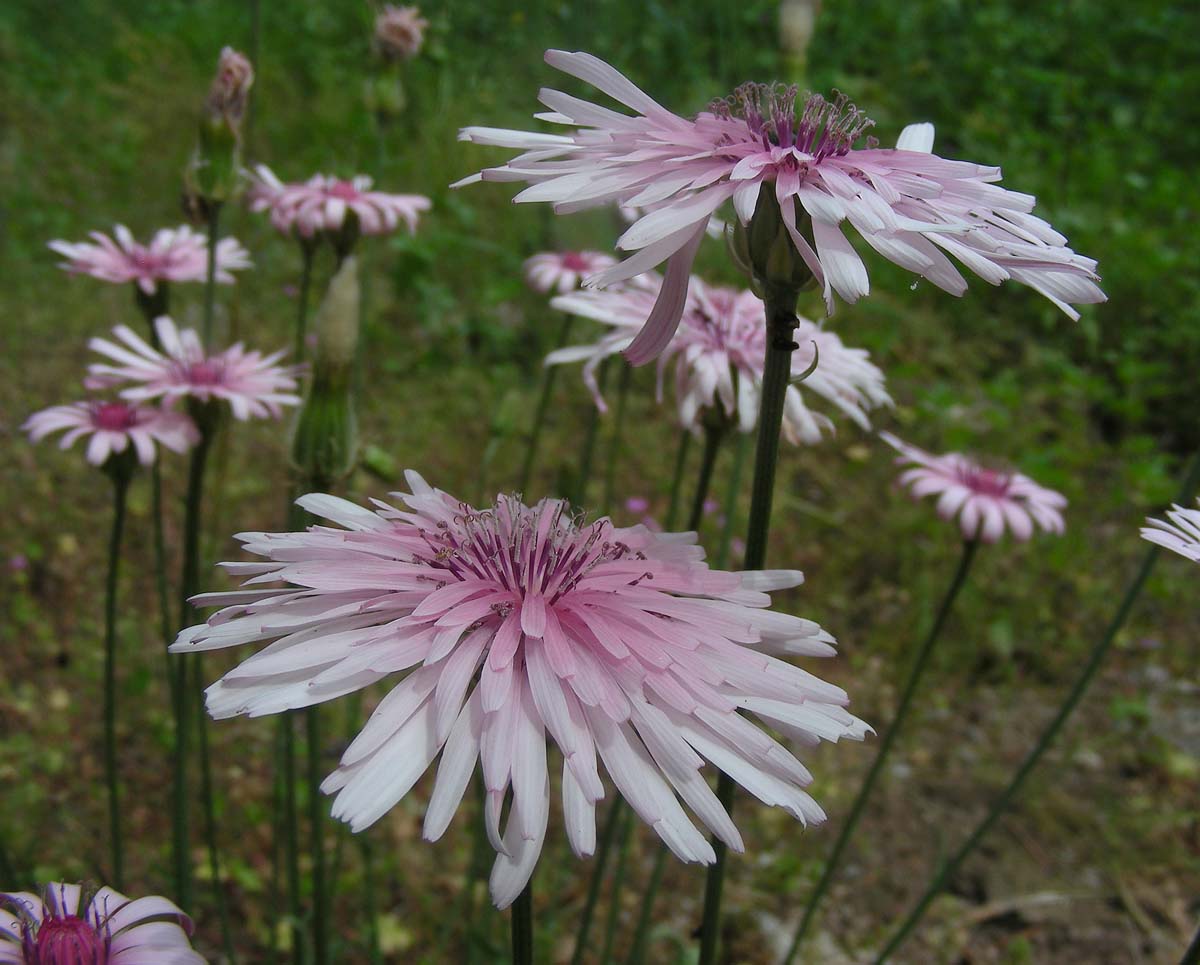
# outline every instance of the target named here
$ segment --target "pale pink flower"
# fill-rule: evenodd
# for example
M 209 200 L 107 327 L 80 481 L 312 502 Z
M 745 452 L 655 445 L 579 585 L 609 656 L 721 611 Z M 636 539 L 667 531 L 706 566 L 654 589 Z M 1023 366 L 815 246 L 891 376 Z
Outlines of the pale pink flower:
M 301 399 L 295 394 L 297 367 L 275 364 L 287 353 L 284 349 L 266 356 L 257 351 L 247 351 L 240 342 L 216 353 L 207 353 L 194 329 L 179 330 L 169 317 L 163 316 L 155 320 L 155 330 L 161 349 L 153 347 L 127 326 L 121 325 L 112 330 L 119 343 L 100 338 L 91 338 L 89 347 L 117 364 L 95 363 L 89 366 L 88 386 L 94 388 L 133 383 L 119 393 L 125 398 L 139 401 L 158 398 L 169 404 L 183 398 L 193 398 L 201 402 L 225 400 L 236 419 L 280 417 L 283 406 L 298 405 Z
M 170 649 L 179 654 L 274 640 L 207 689 L 207 708 L 214 718 L 263 715 L 309 706 L 357 691 L 396 672 L 408 672 L 382 701 L 322 787 L 337 796 L 332 813 L 358 831 L 374 823 L 407 794 L 441 752 L 423 827 L 426 840 L 438 840 L 448 827 L 478 762 L 486 785 L 485 828 L 498 855 L 491 876 L 491 895 L 500 908 L 512 902 L 528 880 L 543 846 L 551 804 L 546 735 L 563 751 L 562 794 L 567 837 L 577 855 L 595 850 L 595 805 L 605 794 L 596 754 L 619 792 L 682 861 L 713 862 L 713 849 L 679 802 L 733 849 L 742 850 L 742 838 L 703 777 L 706 759 L 769 805 L 778 805 L 802 821 L 823 821 L 824 813 L 802 789 L 812 778 L 792 753 L 749 720 L 751 714 L 804 745 L 863 736 L 868 727 L 845 711 L 846 692 L 776 657 L 833 655 L 833 639 L 814 622 L 771 610 L 768 591 L 789 588 L 803 580 L 798 571 L 722 572 L 709 570 L 693 534 L 656 534 L 641 526 L 619 528 L 606 518 L 587 524 L 563 501 L 546 499 L 531 508 L 506 495 L 485 511 L 464 504 L 408 472 L 411 494 L 397 493 L 402 509 L 376 500 L 371 510 L 323 493 L 302 497 L 297 504 L 332 523 L 297 533 L 244 533 L 245 548 L 265 561 L 223 564 L 251 589 L 199 596 L 196 606 L 224 606 L 208 622 L 184 630 Z M 507 828 L 500 829 L 501 811 L 510 788 Z
M 191 419 L 184 414 L 154 406 L 141 405 L 124 401 L 90 400 L 70 404 L 53 406 L 29 416 L 22 427 L 35 443 L 55 431 L 66 430 L 60 442 L 60 447 L 65 450 L 81 437 L 90 436 L 86 452 L 87 461 L 96 466 L 102 466 L 112 454 L 124 453 L 131 444 L 141 465 L 150 465 L 154 460 L 156 442 L 179 454 L 199 442 L 199 433 Z
M 125 226 L 117 224 L 112 238 L 98 231 L 91 232 L 92 242 L 71 243 L 61 240 L 51 241 L 48 246 L 67 260 L 58 266 L 73 273 L 87 274 L 100 280 L 117 283 L 135 282 L 147 295 L 154 294 L 159 282 L 205 282 L 207 277 L 208 246 L 206 237 L 185 225 L 175 229 L 159 229 L 147 245 L 137 242 Z M 218 240 L 216 251 L 215 281 L 231 285 L 235 280 L 231 272 L 251 268 L 252 262 L 246 249 L 233 238 Z
M 764 303 L 751 292 L 710 285 L 692 275 L 677 330 L 659 358 L 659 398 L 665 371 L 674 359 L 678 413 L 682 426 L 699 430 L 706 410 L 717 407 L 747 433 L 756 425 L 766 349 L 766 325 Z M 787 387 L 783 429 L 786 438 L 794 444 L 820 442 L 823 432 L 833 431 L 832 420 L 806 406 L 805 391 L 824 399 L 866 430 L 870 428 L 867 414 L 872 408 L 893 404 L 884 386 L 884 377 L 865 350 L 846 347 L 837 335 L 802 317 L 794 337 L 799 346 L 792 356 L 792 372 L 798 376 L 809 370 L 816 350 L 820 355 L 816 368 L 803 382 Z M 628 348 L 653 309 L 658 293 L 657 286 L 645 280 L 640 288 L 580 291 L 551 300 L 554 308 L 609 325 L 611 330 L 591 345 L 566 347 L 548 354 L 546 365 L 585 361 L 582 375 L 602 412 L 608 409 L 599 391 L 596 374 L 601 361 Z
M 543 294 L 553 290 L 560 294 L 566 294 L 578 288 L 587 276 L 614 265 L 617 261 L 612 256 L 592 251 L 541 252 L 524 261 L 524 273 L 526 281 L 532 289 Z
M 728 200 L 743 226 L 754 216 L 762 184 L 772 184 L 794 247 L 824 291 L 828 311 L 833 312 L 833 291 L 850 303 L 869 292 L 866 267 L 841 229 L 845 221 L 883 256 L 958 296 L 968 285 L 942 250 L 994 285 L 1008 278 L 1033 287 L 1074 318 L 1078 315 L 1069 305 L 1104 301 L 1092 260 L 1076 254 L 1050 225 L 1031 214 L 1035 198 L 999 188 L 1000 169 L 932 155 L 933 127 L 925 123 L 905 128 L 895 149 L 853 147 L 872 123 L 840 94 L 831 102 L 815 94 L 798 104 L 795 87 L 747 84 L 689 121 L 665 109 L 613 68 L 588 53 L 549 50 L 545 59 L 551 66 L 587 82 L 636 113 L 629 116 L 554 90 L 542 89 L 538 98 L 551 110 L 539 119 L 578 128 L 567 136 L 468 126 L 460 139 L 525 151 L 507 164 L 464 179 L 528 182 L 515 202 L 550 201 L 561 214 L 608 203 L 649 209 L 619 238 L 617 246 L 637 253 L 590 281 L 601 288 L 667 262 L 666 280 L 656 309 L 626 354 L 633 364 L 642 364 L 664 350 L 678 322 L 692 260 L 711 216 Z
M 78 884 L 52 883 L 44 888 L 44 898 L 29 892 L 0 893 L 0 962 L 22 965 L 205 965 L 205 959 L 191 948 L 189 938 L 194 928 L 188 916 L 166 898 L 155 896 L 131 899 L 106 886 L 89 896 Z
M 1169 522 L 1151 518 L 1147 519 L 1148 526 L 1141 529 L 1141 536 L 1145 539 L 1180 555 L 1192 561 L 1200 562 L 1200 509 L 1187 509 L 1176 504 L 1166 513 Z
M 1060 534 L 1065 530 L 1062 511 L 1068 503 L 1065 497 L 1018 472 L 988 468 L 960 453 L 934 455 L 900 440 L 890 433 L 880 432 L 880 437 L 900 453 L 896 464 L 913 466 L 899 475 L 899 485 L 907 486 L 914 499 L 936 494 L 938 515 L 949 521 L 957 517 L 964 538 L 994 543 L 1008 530 L 1019 541 L 1029 540 L 1036 526 L 1049 533 Z
M 374 32 L 377 45 L 382 53 L 390 59 L 410 59 L 418 54 L 423 44 L 425 31 L 428 27 L 428 22 L 421 16 L 419 8 L 415 6 L 401 6 L 386 4 L 376 18 Z
M 411 234 L 416 232 L 419 215 L 431 208 L 431 201 L 422 195 L 392 194 L 371 190 L 372 180 L 366 176 L 357 176 L 349 180 L 318 174 L 303 182 L 283 183 L 266 165 L 256 166 L 248 198 L 252 211 L 268 211 L 272 223 L 278 231 L 308 239 L 322 232 L 334 234 L 342 230 L 350 213 L 356 216 L 359 228 L 364 235 L 379 235 L 394 232 L 403 220 Z

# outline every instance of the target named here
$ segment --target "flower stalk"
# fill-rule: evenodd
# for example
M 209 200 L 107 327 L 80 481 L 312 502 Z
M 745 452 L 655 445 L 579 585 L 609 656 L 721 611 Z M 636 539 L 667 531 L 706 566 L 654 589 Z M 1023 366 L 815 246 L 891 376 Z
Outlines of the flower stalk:
M 532 879 L 520 893 L 513 903 L 511 909 L 511 944 L 513 965 L 532 965 L 534 958 L 533 923 L 532 912 Z
M 1093 648 L 1084 666 L 1060 707 L 1007 785 L 993 801 L 984 817 L 954 854 L 940 866 L 923 893 L 876 958 L 877 965 L 886 961 L 907 939 L 933 900 L 943 889 L 1009 806 L 1061 730 L 1086 692 L 1121 629 L 1124 625 L 1159 556 L 1159 547 L 1153 545 L 1147 552 L 1121 600 L 1113 617 L 1101 638 Z M 1182 505 L 1190 502 L 1195 496 L 1200 479 L 1200 451 L 1192 459 L 1176 502 Z
M 528 488 L 549 409 L 549 404 L 557 374 L 557 366 L 543 366 L 539 397 L 532 426 L 530 430 L 519 479 L 518 492 L 525 493 Z M 562 348 L 568 343 L 573 322 L 572 315 L 564 314 L 556 341 L 556 348 Z
M 898 735 L 909 713 L 914 695 L 955 600 L 966 579 L 979 544 L 977 539 L 964 540 L 962 553 L 956 570 L 931 627 L 915 657 L 902 691 L 893 722 L 884 735 L 874 761 L 863 782 L 847 816 L 817 884 L 811 894 L 803 916 L 784 960 L 784 965 L 791 965 L 815 917 L 818 908 L 840 865 L 840 860 L 857 826 Z
M 617 401 L 612 432 L 607 455 L 601 511 L 602 514 L 609 514 L 612 510 L 617 464 L 620 453 L 628 400 L 632 379 L 633 367 L 627 364 L 622 366 L 618 389 Z

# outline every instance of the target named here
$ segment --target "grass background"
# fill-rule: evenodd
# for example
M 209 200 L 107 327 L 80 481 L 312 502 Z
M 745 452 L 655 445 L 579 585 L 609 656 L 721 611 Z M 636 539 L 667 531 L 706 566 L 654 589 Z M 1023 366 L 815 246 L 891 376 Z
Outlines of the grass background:
M 366 104 L 373 9 L 364 2 L 12 2 L 0 8 L 0 258 L 3 351 L 0 355 L 0 549 L 9 564 L 0 577 L 0 772 L 4 886 L 104 875 L 98 702 L 106 485 L 76 454 L 28 446 L 17 430 L 30 411 L 77 397 L 89 336 L 136 319 L 129 290 L 62 275 L 44 244 L 123 221 L 139 235 L 181 220 L 179 193 L 196 113 L 221 44 L 251 50 L 258 68 L 247 154 L 293 180 L 317 171 L 372 173 L 382 188 L 430 195 L 435 206 L 417 236 L 364 242 L 368 327 L 360 406 L 370 465 L 349 482 L 351 496 L 379 495 L 406 465 L 468 499 L 514 484 L 540 362 L 558 321 L 520 281 L 521 260 L 549 246 L 610 247 L 616 227 L 607 214 L 555 218 L 538 206 L 512 206 L 501 184 L 449 192 L 449 182 L 505 155 L 456 142 L 461 125 L 528 126 L 538 86 L 561 81 L 540 60 L 546 46 L 594 51 L 681 114 L 695 111 L 744 80 L 788 79 L 773 2 L 430 4 L 427 48 L 405 73 L 408 112 L 381 135 Z M 939 153 L 1003 165 L 1007 186 L 1039 195 L 1039 211 L 1100 264 L 1109 301 L 1073 324 L 1029 291 L 976 284 L 958 301 L 871 257 L 873 296 L 829 321 L 885 368 L 898 407 L 876 422 L 929 449 L 965 449 L 1010 462 L 1071 499 L 1068 535 L 987 549 L 956 609 L 920 706 L 823 915 L 813 960 L 855 960 L 881 938 L 1015 766 L 1095 640 L 1140 552 L 1136 525 L 1170 499 L 1182 460 L 1200 441 L 1192 394 L 1200 354 L 1196 158 L 1200 152 L 1200 14 L 1183 4 L 1102 0 L 1044 5 L 828 0 L 809 50 L 808 87 L 845 90 L 874 117 L 885 145 L 911 120 L 935 121 Z M 1194 572 L 1176 558 L 1163 560 L 1102 678 L 1047 764 L 906 949 L 908 961 L 1175 961 L 1200 909 L 1200 777 Z M 870 437 L 842 424 L 838 437 L 812 449 L 787 451 L 781 470 L 770 559 L 806 570 L 809 583 L 784 604 L 827 625 L 842 641 L 842 656 L 817 669 L 850 689 L 858 714 L 879 725 L 889 719 L 898 680 L 955 562 L 955 532 L 893 491 L 890 455 Z M 134 487 L 122 623 L 125 756 L 134 892 L 167 889 L 167 722 L 149 550 L 147 487 Z M 440 845 L 418 843 L 423 786 L 366 836 L 377 859 L 388 961 L 457 960 L 460 936 L 444 911 L 460 898 L 473 834 L 465 814 Z M 228 876 L 243 959 L 265 961 L 276 917 L 271 895 L 270 724 L 237 722 L 214 726 Z M 774 962 L 836 827 L 801 832 L 787 817 L 747 804 L 738 811 L 750 850 L 732 865 L 727 946 L 732 961 Z M 232 532 L 282 525 L 287 433 L 261 423 L 226 436 L 208 526 L 210 560 L 229 557 Z M 289 341 L 299 255 L 258 217 L 233 209 L 226 227 L 252 250 L 258 268 L 219 294 L 222 331 L 265 348 Z M 676 435 L 639 371 L 616 493 L 649 497 L 662 515 Z M 573 862 L 555 830 L 539 875 L 542 958 L 557 961 L 568 948 L 591 866 Z M 552 491 L 573 469 L 590 403 L 573 372 L 561 378 L 535 490 Z M 651 960 L 686 960 L 702 882 L 697 870 L 670 866 Z M 829 748 L 812 755 L 817 796 L 837 821 L 869 760 L 870 746 Z M 359 850 L 344 840 L 336 935 L 342 961 L 364 961 Z M 630 929 L 654 847 L 640 830 L 615 920 Z M 504 947 L 502 917 L 481 915 L 471 947 L 487 961 Z M 718 243 L 703 248 L 698 270 L 712 280 L 738 283 Z M 175 316 L 197 323 L 201 291 L 175 287 Z M 216 918 L 201 891 L 199 947 L 215 953 Z M 181 493 L 181 466 L 168 465 L 169 492 Z

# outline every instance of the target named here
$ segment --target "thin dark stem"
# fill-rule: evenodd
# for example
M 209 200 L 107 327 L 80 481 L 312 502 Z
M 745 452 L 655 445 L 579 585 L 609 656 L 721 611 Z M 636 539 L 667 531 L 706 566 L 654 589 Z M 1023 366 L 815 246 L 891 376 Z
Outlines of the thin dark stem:
M 668 850 L 664 845 L 660 845 L 657 851 L 655 860 L 639 914 L 632 944 L 625 965 L 641 965 L 645 960 L 645 948 L 648 937 L 650 924 L 653 914 L 654 901 L 660 886 L 662 875 L 666 865 Z
M 152 503 L 154 559 L 157 601 L 159 610 L 160 633 L 167 662 L 167 681 L 173 706 L 175 699 L 174 657 L 165 649 L 173 639 L 174 635 L 170 608 L 164 528 L 164 509 L 162 495 L 161 467 L 157 459 L 151 469 L 151 495 Z
M 682 429 L 678 445 L 673 473 L 666 518 L 666 531 L 674 532 L 678 515 L 680 497 L 682 490 L 682 481 L 692 438 L 691 433 L 686 429 Z
M 532 965 L 534 958 L 532 901 L 532 879 L 524 888 L 511 907 L 512 965 Z
M 124 891 L 124 858 L 120 808 L 119 779 L 116 742 L 116 624 L 120 553 L 126 510 L 126 500 L 128 488 L 128 474 L 118 470 L 113 473 L 114 500 L 112 525 L 109 544 L 105 605 L 104 724 L 105 752 L 104 756 L 109 810 L 110 844 L 112 855 L 112 882 L 117 891 Z
M 728 565 L 729 556 L 737 513 L 737 506 L 743 473 L 749 449 L 749 433 L 738 432 L 732 471 L 730 476 L 723 509 L 725 517 L 714 563 L 714 568 L 721 569 Z
M 209 201 L 207 211 L 207 236 L 208 240 L 207 261 L 202 334 L 205 350 L 212 347 L 215 309 L 217 246 L 219 235 L 219 224 L 221 205 L 220 201 Z
M 322 771 L 320 706 L 313 706 L 306 709 L 309 792 L 308 797 L 311 845 L 313 894 L 312 933 L 315 965 L 328 965 L 329 959 L 328 936 L 326 924 L 330 910 L 327 906 L 325 868 L 324 835 L 326 815 L 319 787 L 323 777 Z
M 964 583 L 978 546 L 978 540 L 966 540 L 959 563 L 931 627 L 915 657 L 902 691 L 894 719 L 884 735 L 875 759 L 864 780 L 845 820 L 819 880 L 812 893 L 784 961 L 788 965 L 793 961 L 814 918 L 819 905 L 836 874 L 842 856 L 865 809 L 866 804 L 889 756 L 892 747 L 909 712 L 914 694 L 957 595 Z
M 791 359 L 796 346 L 792 336 L 798 323 L 795 312 L 796 290 L 768 285 L 765 292 L 765 308 L 767 323 L 767 346 L 759 414 L 754 473 L 744 569 L 760 570 L 765 562 L 784 404 L 791 371 Z M 706 882 L 704 911 L 701 926 L 700 965 L 715 965 L 720 932 L 720 911 L 726 856 L 726 845 L 714 835 L 711 842 L 717 859 L 709 868 Z M 726 811 L 732 811 L 736 784 L 723 771 L 718 778 L 717 797 Z
M 282 714 L 276 716 L 273 749 L 275 766 L 272 783 L 271 803 L 272 825 L 272 873 L 268 896 L 269 908 L 278 909 L 283 899 L 284 831 L 284 792 L 282 776 L 284 745 L 284 728 L 291 724 L 288 715 Z M 270 928 L 269 960 L 273 965 L 278 961 L 279 943 L 278 929 Z
M 620 915 L 620 893 L 624 880 L 627 857 L 633 830 L 633 822 L 631 813 L 627 807 L 624 812 L 620 835 L 621 841 L 613 874 L 604 942 L 601 956 L 599 960 L 600 965 L 609 965 L 616 931 Z
M 1104 634 L 1091 652 L 1083 668 L 1059 709 L 1006 787 L 993 801 L 983 819 L 949 860 L 943 863 L 920 898 L 876 959 L 881 964 L 904 943 L 929 906 L 1008 807 L 1083 697 L 1122 627 L 1151 572 L 1159 553 L 1158 546 L 1153 546 L 1148 550 Z M 1195 494 L 1200 477 L 1200 451 L 1193 457 L 1176 503 L 1188 504 Z
M 284 806 L 284 829 L 288 887 L 288 906 L 291 929 L 291 946 L 293 962 L 297 965 L 304 965 L 305 959 L 302 923 L 299 854 L 298 810 L 296 788 L 296 757 L 294 720 L 285 715 L 283 758 Z
M 587 488 L 590 480 L 597 436 L 599 428 L 600 415 L 599 410 L 593 407 L 590 412 L 581 451 L 579 468 L 571 502 L 578 506 L 585 505 Z M 597 378 L 599 388 L 603 390 L 606 380 L 611 359 L 607 359 L 601 364 Z
M 622 368 L 618 389 L 617 401 L 612 432 L 607 456 L 601 512 L 605 514 L 611 514 L 617 465 L 619 459 L 628 399 L 634 368 L 626 363 Z
M 587 946 L 587 942 L 608 859 L 624 806 L 623 798 L 616 796 L 610 806 L 595 857 L 595 864 L 581 917 L 570 965 L 581 965 Z
M 222 878 L 217 837 L 217 825 L 208 738 L 207 721 L 203 700 L 196 704 L 199 717 L 197 735 L 199 750 L 201 785 L 201 798 L 206 847 L 208 855 L 214 898 L 217 907 L 219 923 L 226 960 L 232 965 L 237 961 L 230 924 L 226 896 Z M 196 679 L 194 684 L 197 694 L 203 691 L 203 678 L 200 660 L 193 660 L 192 664 Z
M 368 944 L 368 954 L 371 965 L 379 965 L 383 962 L 379 932 L 378 909 L 376 896 L 377 890 L 374 867 L 374 858 L 370 840 L 366 834 L 359 835 L 359 843 L 363 864 L 365 903 L 365 913 L 367 920 Z
M 297 312 L 294 339 L 293 359 L 296 365 L 304 361 L 306 350 L 307 321 L 316 246 L 313 242 L 301 240 L 300 245 L 302 260 L 299 288 L 297 298 Z
M 467 880 L 463 895 L 463 911 L 462 915 L 464 942 L 463 960 L 469 965 L 473 962 L 475 955 L 474 931 L 477 906 L 476 896 L 477 886 L 482 880 L 486 871 L 487 855 L 490 847 L 482 818 L 485 806 L 486 790 L 482 782 L 476 782 L 476 806 L 480 819 L 475 825 Z
M 725 436 L 725 425 L 705 425 L 704 449 L 690 516 L 686 529 L 690 531 L 697 531 L 704 514 L 704 505 L 707 501 L 711 484 L 712 475 L 721 443 Z
M 544 427 L 549 409 L 549 405 L 559 366 L 543 366 L 540 392 L 534 419 L 530 432 L 519 478 L 518 492 L 525 494 L 529 486 Z M 569 339 L 574 319 L 569 315 L 564 315 L 556 341 L 556 348 L 563 348 Z

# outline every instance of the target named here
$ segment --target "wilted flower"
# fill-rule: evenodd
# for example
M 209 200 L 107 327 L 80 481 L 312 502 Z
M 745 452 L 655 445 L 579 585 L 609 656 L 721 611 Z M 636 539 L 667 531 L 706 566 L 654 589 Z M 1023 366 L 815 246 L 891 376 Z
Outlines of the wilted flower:
M 372 180 L 364 175 L 349 180 L 318 174 L 301 183 L 284 183 L 266 165 L 257 165 L 249 195 L 251 210 L 269 212 L 271 222 L 279 232 L 307 239 L 324 232 L 332 236 L 340 234 L 347 225 L 347 215 L 353 215 L 358 230 L 367 235 L 379 235 L 395 231 L 403 220 L 411 234 L 416 232 L 419 214 L 430 209 L 432 201 L 421 195 L 390 194 L 371 190 Z
M 813 622 L 771 610 L 767 591 L 796 586 L 803 578 L 797 571 L 719 572 L 708 569 L 693 534 L 656 534 L 641 526 L 618 528 L 606 518 L 585 524 L 564 501 L 547 499 L 531 507 L 505 495 L 485 511 L 460 502 L 410 472 L 402 509 L 376 500 L 372 510 L 323 493 L 304 496 L 298 505 L 331 522 L 300 533 L 254 533 L 239 537 L 263 562 L 224 564 L 230 572 L 248 577 L 246 591 L 201 595 L 194 604 L 224 606 L 207 622 L 181 632 L 172 652 L 215 650 L 247 643 L 275 641 L 207 689 L 211 716 L 262 715 L 313 705 L 361 689 L 393 672 L 410 672 L 382 701 L 322 788 L 337 795 L 332 812 L 358 832 L 377 820 L 406 795 L 442 752 L 423 829 L 429 841 L 443 835 L 479 761 L 487 791 L 484 824 L 498 854 L 491 876 L 492 899 L 502 908 L 514 900 L 528 880 L 543 846 L 550 806 L 546 732 L 563 752 L 563 802 L 567 837 L 577 855 L 595 848 L 595 803 L 605 795 L 596 752 L 619 792 L 681 860 L 711 863 L 715 852 L 678 801 L 732 848 L 742 850 L 741 837 L 701 773 L 705 758 L 769 805 L 779 805 L 802 821 L 821 821 L 825 814 L 802 789 L 812 777 L 792 754 L 748 718 L 752 714 L 802 744 L 864 736 L 867 726 L 844 710 L 845 692 L 779 659 L 776 655 L 830 656 L 834 640 Z M 510 787 L 507 827 L 501 834 L 500 817 Z
M 246 56 L 226 45 L 220 53 L 217 70 L 213 78 L 206 103 L 206 109 L 210 122 L 223 121 L 236 131 L 239 127 L 244 116 L 254 76 L 252 64 Z
M 766 351 L 767 329 L 763 302 L 751 292 L 709 285 L 692 275 L 679 327 L 659 358 L 660 381 L 674 358 L 678 414 L 683 426 L 698 430 L 706 410 L 717 408 L 747 433 L 756 425 Z M 866 350 L 847 348 L 837 335 L 802 317 L 794 337 L 799 346 L 792 356 L 792 372 L 798 376 L 810 369 L 817 351 L 818 364 L 802 383 L 787 387 L 783 427 L 785 437 L 794 444 L 820 442 L 823 431 L 832 431 L 832 423 L 825 415 L 811 411 L 804 402 L 805 389 L 825 399 L 865 429 L 869 427 L 867 411 L 892 402 L 884 386 L 883 373 L 870 361 Z M 658 288 L 643 277 L 642 287 L 623 290 L 582 291 L 552 299 L 552 307 L 609 325 L 612 329 L 593 345 L 569 347 L 552 352 L 545 361 L 549 365 L 586 360 L 582 375 L 602 411 L 606 409 L 596 378 L 597 367 L 606 358 L 628 348 L 654 307 Z
M 137 242 L 125 225 L 114 226 L 113 238 L 97 231 L 90 232 L 92 242 L 71 243 L 61 240 L 51 241 L 48 246 L 66 259 L 59 267 L 74 273 L 87 274 L 100 280 L 117 283 L 134 282 L 146 295 L 154 295 L 159 282 L 205 282 L 207 277 L 208 244 L 204 236 L 185 225 L 175 229 L 159 229 L 147 245 Z M 232 237 L 219 240 L 216 248 L 215 281 L 231 285 L 235 280 L 231 272 L 253 267 L 249 254 L 243 246 Z
M 895 149 L 854 147 L 872 123 L 842 96 L 799 98 L 796 87 L 745 84 L 689 121 L 669 112 L 610 66 L 588 53 L 548 50 L 546 63 L 590 84 L 637 113 L 631 117 L 554 90 L 542 89 L 538 98 L 551 110 L 539 119 L 580 128 L 570 135 L 557 135 L 478 127 L 464 128 L 459 137 L 477 143 L 525 150 L 516 159 L 463 180 L 523 181 L 530 184 L 514 201 L 550 201 L 561 214 L 607 203 L 650 209 L 619 238 L 618 246 L 638 253 L 592 279 L 601 288 L 669 262 L 657 307 L 625 354 L 636 365 L 655 357 L 668 343 L 682 311 L 691 263 L 712 213 L 731 199 L 739 223 L 746 227 L 768 204 L 767 219 L 782 222 L 777 233 L 823 289 L 828 310 L 832 312 L 834 290 L 850 303 L 869 292 L 866 267 L 841 229 L 844 220 L 883 256 L 958 296 L 967 284 L 942 250 L 994 285 L 1008 278 L 1033 287 L 1073 317 L 1078 315 L 1069 305 L 1103 301 L 1093 261 L 1076 254 L 1050 225 L 1031 214 L 1035 198 L 999 188 L 1000 169 L 932 155 L 933 128 L 926 123 L 905 128 Z
M 591 251 L 540 252 L 524 261 L 524 273 L 526 281 L 532 289 L 543 294 L 553 290 L 560 294 L 565 294 L 578 288 L 587 276 L 616 264 L 616 259 L 609 255 Z
M 415 6 L 401 6 L 386 4 L 375 20 L 375 38 L 377 46 L 383 55 L 390 59 L 410 59 L 418 54 L 423 44 L 425 30 L 428 28 L 428 22 L 421 16 L 419 8 Z
M 164 897 L 129 898 L 105 886 L 89 898 L 78 884 L 53 883 L 46 886 L 43 898 L 29 892 L 0 893 L 0 962 L 16 965 L 199 965 L 205 965 L 205 959 L 191 948 L 189 938 L 193 929 L 191 920 L 176 906 Z
M 181 413 L 154 406 L 139 405 L 123 401 L 91 400 L 69 404 L 53 406 L 29 416 L 22 427 L 35 443 L 56 431 L 67 430 L 60 441 L 60 447 L 66 449 L 81 437 L 90 436 L 86 453 L 87 461 L 96 466 L 102 466 L 111 455 L 125 452 L 131 444 L 143 466 L 151 464 L 155 457 L 155 442 L 175 452 L 184 452 L 199 440 L 198 431 L 190 418 Z
M 1141 537 L 1193 561 L 1200 562 L 1200 509 L 1187 509 L 1176 504 L 1167 512 L 1168 522 L 1151 518 L 1147 519 L 1148 526 L 1141 529 Z
M 237 419 L 279 417 L 283 406 L 299 404 L 295 368 L 275 364 L 287 353 L 282 350 L 266 356 L 257 351 L 247 351 L 240 342 L 220 352 L 207 353 L 194 329 L 179 330 L 169 317 L 163 316 L 155 320 L 155 330 L 161 349 L 156 349 L 125 325 L 112 329 L 120 344 L 100 338 L 91 338 L 88 346 L 117 364 L 95 363 L 89 366 L 88 387 L 109 387 L 126 382 L 134 384 L 121 390 L 123 398 L 139 401 L 160 398 L 167 404 L 186 397 L 202 402 L 225 399 Z
M 937 512 L 943 519 L 952 520 L 957 516 L 964 539 L 995 543 L 1008 528 L 1016 539 L 1024 541 L 1032 536 L 1035 523 L 1048 533 L 1060 534 L 1065 530 L 1061 511 L 1068 503 L 1060 493 L 1041 486 L 1025 475 L 1016 472 L 987 468 L 958 452 L 936 456 L 903 442 L 888 432 L 881 432 L 880 437 L 900 453 L 896 463 L 913 465 L 899 476 L 899 484 L 907 486 L 914 499 L 937 494 Z

